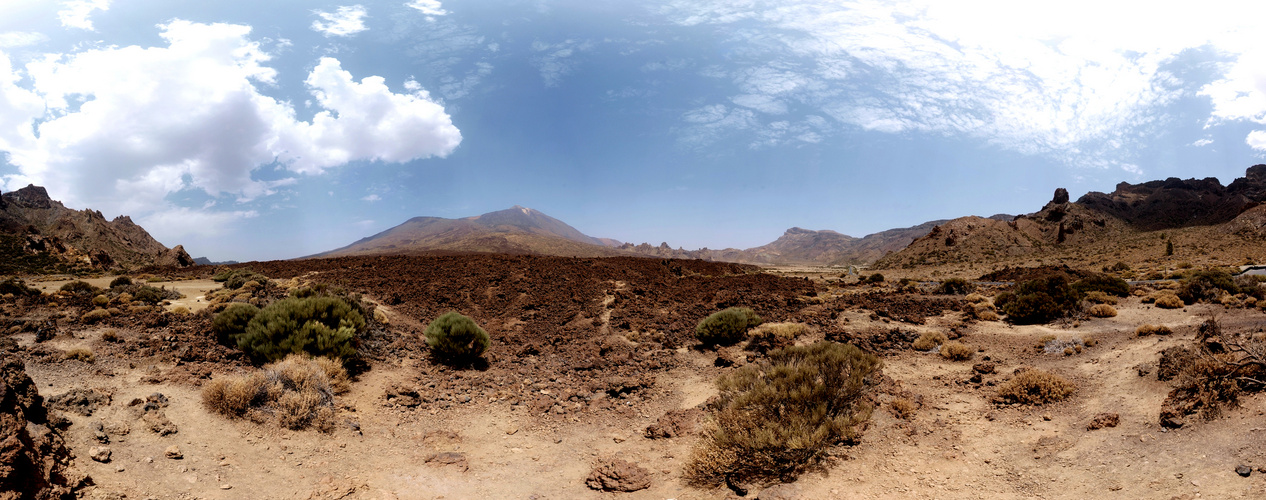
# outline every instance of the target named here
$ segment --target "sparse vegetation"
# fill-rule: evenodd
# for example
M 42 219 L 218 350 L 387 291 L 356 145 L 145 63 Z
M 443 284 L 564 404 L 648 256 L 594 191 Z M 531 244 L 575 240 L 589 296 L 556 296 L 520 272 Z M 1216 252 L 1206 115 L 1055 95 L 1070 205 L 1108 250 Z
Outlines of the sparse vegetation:
M 911 343 L 911 347 L 918 351 L 930 351 L 943 344 L 948 340 L 944 333 L 937 331 L 929 331 L 922 334 Z
M 994 400 L 999 403 L 1034 405 L 1040 405 L 1065 399 L 1075 391 L 1075 385 L 1060 376 L 1036 369 L 1027 369 L 1006 382 L 1000 385 Z
M 696 328 L 696 338 L 706 345 L 732 345 L 741 341 L 746 337 L 748 330 L 761 324 L 763 320 L 749 308 L 731 307 L 708 316 L 699 323 Z
M 744 349 L 748 350 L 763 353 L 791 346 L 797 338 L 807 333 L 809 329 L 802 323 L 765 323 L 753 329 L 750 334 L 748 343 Z
M 133 281 L 128 276 L 122 275 L 113 279 L 109 284 L 109 288 L 114 289 L 123 286 L 128 286 L 133 284 Z
M 1198 415 L 1209 420 L 1219 415 L 1223 407 L 1236 404 L 1240 393 L 1245 390 L 1261 390 L 1266 388 L 1266 336 L 1258 332 L 1230 332 L 1223 329 L 1215 316 L 1210 316 L 1198 327 L 1195 347 L 1176 346 L 1162 351 L 1157 373 L 1159 380 L 1174 379 L 1174 387 L 1162 405 L 1159 422 L 1165 427 L 1181 427 L 1186 415 Z
M 91 324 L 108 318 L 112 315 L 107 309 L 97 308 L 83 314 L 80 318 L 80 322 L 87 324 Z
M 244 303 L 235 303 L 230 305 L 224 310 L 213 317 L 212 324 L 212 329 L 220 343 L 227 345 L 237 345 L 235 336 L 245 332 L 251 320 L 260 312 L 259 308 L 253 305 Z
M 855 439 L 860 435 L 861 425 L 869 419 L 872 409 L 861 397 L 871 374 L 880 367 L 879 359 L 849 344 L 820 342 L 811 346 L 797 346 L 771 352 L 768 361 L 746 366 L 718 380 L 720 395 L 711 427 L 693 452 L 686 467 L 686 476 L 693 483 L 703 485 L 746 482 L 760 482 L 795 476 L 822 460 L 830 446 Z
M 326 432 L 333 430 L 334 405 L 333 396 L 348 390 L 348 377 L 344 368 L 337 362 L 324 358 L 311 358 L 304 355 L 290 355 L 283 360 L 266 365 L 262 369 L 239 375 L 223 375 L 212 379 L 202 390 L 202 403 L 211 411 L 233 418 L 247 418 L 258 423 L 271 421 L 283 427 L 295 430 L 314 427 Z
M 971 282 L 962 278 L 953 277 L 943 280 L 936 290 L 936 293 L 952 295 L 964 295 L 969 293 L 975 289 L 975 285 Z
M 480 357 L 490 344 L 490 338 L 486 331 L 477 325 L 473 319 L 456 312 L 449 312 L 440 316 L 429 324 L 425 331 L 426 341 L 432 352 L 438 357 L 445 360 L 456 362 L 468 361 Z
M 890 408 L 895 417 L 904 420 L 911 420 L 914 416 L 918 408 L 918 404 L 907 398 L 901 397 L 894 398 L 890 404 Z
M 1000 309 L 1007 315 L 1008 321 L 1017 324 L 1034 324 L 1045 323 L 1064 316 L 1079 307 L 1081 296 L 1069 283 L 1067 277 L 1062 274 L 1052 274 L 1047 276 L 1024 282 L 1019 285 L 1013 297 L 1007 297 Z M 995 299 L 995 305 L 999 300 Z
M 1106 304 L 1096 304 L 1087 310 L 1089 315 L 1100 318 L 1105 318 L 1114 317 L 1117 315 L 1117 311 L 1113 306 Z
M 1166 309 L 1175 309 L 1183 307 L 1184 305 L 1183 301 L 1177 295 L 1170 292 L 1162 292 L 1164 293 L 1157 294 L 1154 300 L 1155 306 Z
M 106 342 L 117 343 L 122 341 L 122 338 L 118 334 L 117 330 L 111 329 L 106 329 L 102 334 L 101 339 Z
M 951 361 L 965 361 L 971 359 L 975 353 L 975 349 L 957 341 L 948 341 L 941 345 L 940 353 L 941 357 Z
M 1095 275 L 1083 278 L 1073 283 L 1072 287 L 1081 294 L 1087 294 L 1091 292 L 1099 292 L 1118 297 L 1127 297 L 1130 293 L 1130 286 L 1126 281 L 1118 277 L 1105 274 L 1095 274 Z
M 37 296 L 41 295 L 39 289 L 28 286 L 21 278 L 12 277 L 0 282 L 0 295 L 4 295 L 11 294 L 15 296 Z
M 76 360 L 88 363 L 95 363 L 96 359 L 94 353 L 90 349 L 84 348 L 73 348 L 62 353 L 62 357 L 67 360 Z
M 869 284 L 879 284 L 884 282 L 885 278 L 883 274 L 878 273 L 874 273 L 866 277 L 864 281 Z
M 302 299 L 289 298 L 275 302 L 260 310 L 251 317 L 244 331 L 230 330 L 240 325 L 244 317 L 250 315 L 249 309 L 238 308 L 233 315 L 222 320 L 218 317 L 212 322 L 217 334 L 227 336 L 256 362 L 280 360 L 291 354 L 305 353 L 337 359 L 347 359 L 355 354 L 355 340 L 357 332 L 364 327 L 365 321 L 361 314 L 341 299 L 333 297 L 315 297 Z
M 1095 290 L 1086 293 L 1085 300 L 1092 303 L 1098 304 L 1117 305 L 1119 300 L 1117 298 L 1102 291 Z
M 102 290 L 82 280 L 76 280 L 64 284 L 60 287 L 60 291 L 71 293 L 77 295 L 96 295 Z
M 1177 295 L 1185 304 L 1191 304 L 1200 301 L 1215 301 L 1224 293 L 1234 294 L 1239 293 L 1239 288 L 1228 272 L 1221 269 L 1206 269 L 1193 272 L 1180 283 Z
M 1134 330 L 1134 334 L 1136 334 L 1140 337 L 1147 337 L 1147 335 L 1168 335 L 1175 332 L 1165 325 L 1147 324 L 1139 325 L 1138 329 Z

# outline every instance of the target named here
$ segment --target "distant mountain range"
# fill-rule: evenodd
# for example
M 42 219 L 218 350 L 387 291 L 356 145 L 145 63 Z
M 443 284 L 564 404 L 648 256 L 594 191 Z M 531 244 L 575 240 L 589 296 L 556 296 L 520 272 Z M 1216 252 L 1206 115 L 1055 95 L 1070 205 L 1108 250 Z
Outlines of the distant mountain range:
M 889 252 L 901 249 L 942 221 L 935 221 L 908 228 L 890 230 L 858 238 L 827 230 L 821 232 L 792 227 L 781 237 L 766 245 L 744 250 L 734 249 L 712 250 L 707 248 L 695 250 L 673 249 L 665 243 L 658 245 L 622 243 L 614 239 L 590 237 L 559 220 L 533 209 L 517 206 L 508 209 L 464 218 L 415 217 L 399 225 L 341 248 L 310 257 L 424 253 L 455 253 L 460 252 L 534 254 L 591 257 L 627 255 L 663 258 L 685 258 L 772 265 L 779 264 L 842 265 L 869 263 Z
M 73 210 L 50 198 L 45 188 L 33 185 L 0 195 L 0 255 L 0 273 L 55 271 L 63 271 L 76 268 L 105 269 L 131 268 L 152 265 L 189 266 L 194 261 L 181 246 L 169 249 L 151 237 L 149 233 L 125 215 L 107 221 L 101 212 L 89 209 Z

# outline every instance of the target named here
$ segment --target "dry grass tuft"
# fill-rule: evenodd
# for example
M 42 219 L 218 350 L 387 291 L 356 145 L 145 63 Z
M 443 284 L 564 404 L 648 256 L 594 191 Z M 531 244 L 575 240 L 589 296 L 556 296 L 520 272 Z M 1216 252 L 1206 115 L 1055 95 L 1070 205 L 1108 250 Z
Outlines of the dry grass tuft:
M 975 304 L 989 302 L 989 298 L 981 294 L 973 292 L 965 296 L 963 299 L 969 303 Z
M 121 342 L 122 340 L 118 333 L 116 329 L 106 329 L 102 334 L 101 339 L 104 341 L 114 343 Z
M 912 342 L 912 348 L 918 351 L 929 351 L 944 343 L 948 340 L 944 333 L 937 331 L 926 332 L 919 336 L 916 340 Z
M 87 363 L 95 363 L 95 355 L 90 349 L 84 348 L 74 348 L 64 352 L 62 355 L 63 359 L 68 360 L 78 360 Z
M 81 323 L 89 324 L 94 323 L 110 317 L 111 313 L 104 309 L 98 308 L 83 314 L 80 319 Z
M 908 398 L 900 397 L 894 399 L 890 404 L 890 408 L 893 414 L 898 418 L 904 420 L 911 420 L 914 416 L 918 408 L 918 404 Z
M 957 341 L 949 341 L 941 345 L 940 354 L 943 358 L 953 361 L 965 361 L 971 359 L 974 354 L 975 349 Z
M 1114 305 L 1118 304 L 1118 299 L 1114 296 L 1108 294 L 1102 291 L 1097 290 L 1091 291 L 1086 294 L 1085 299 L 1091 303 L 1100 304 Z
M 1088 313 L 1092 316 L 1102 318 L 1116 317 L 1117 311 L 1113 306 L 1106 304 L 1097 304 L 1089 308 Z
M 1167 326 L 1163 325 L 1157 325 L 1145 324 L 1138 327 L 1136 331 L 1137 336 L 1147 336 L 1155 334 L 1158 335 L 1170 335 L 1174 332 Z
M 1009 403 L 1031 405 L 1036 405 L 1063 400 L 1073 393 L 1076 388 L 1074 384 L 1057 375 L 1035 369 L 1029 369 L 1002 384 L 994 398 L 995 403 Z
M 1184 305 L 1183 301 L 1175 294 L 1171 292 L 1163 292 L 1155 295 L 1155 305 L 1158 307 L 1168 309 L 1173 309 L 1182 308 Z
M 808 333 L 808 327 L 800 323 L 781 322 L 763 324 L 751 330 L 746 348 L 748 350 L 764 353 L 794 345 L 795 339 Z
M 300 355 L 291 355 L 280 361 L 267 365 L 261 370 L 241 375 L 217 376 L 203 388 L 202 397 L 204 405 L 212 411 L 233 418 L 247 418 L 258 422 L 272 420 L 282 427 L 297 430 L 315 426 L 324 432 L 332 430 L 334 412 L 333 395 L 347 391 L 349 384 L 347 372 L 336 362 L 323 357 L 313 359 Z

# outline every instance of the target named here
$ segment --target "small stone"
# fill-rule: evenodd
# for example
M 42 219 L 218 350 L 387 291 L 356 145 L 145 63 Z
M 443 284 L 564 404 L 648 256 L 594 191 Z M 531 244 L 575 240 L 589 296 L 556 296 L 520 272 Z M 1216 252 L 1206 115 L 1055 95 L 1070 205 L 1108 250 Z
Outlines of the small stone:
M 111 458 L 111 451 L 109 447 L 94 447 L 89 448 L 89 456 L 92 460 L 103 463 L 108 463 Z
M 125 467 L 121 465 L 116 467 L 116 472 L 117 472 L 121 473 L 125 471 Z
M 1099 413 L 1087 426 L 1087 430 L 1095 430 L 1107 427 L 1116 427 L 1119 423 L 1120 418 L 1118 413 Z
M 232 489 L 232 485 L 228 484 L 224 484 L 219 486 L 219 488 L 222 490 L 227 490 Z
M 996 366 L 994 363 L 985 361 L 987 362 L 978 363 L 973 366 L 973 371 L 978 374 L 991 374 L 995 372 Z
M 1052 416 L 1051 414 L 1047 413 L 1048 414 L 1044 414 L 1042 417 L 1044 421 L 1051 421 L 1053 417 Z
M 1252 467 L 1245 465 L 1241 465 L 1235 468 L 1235 472 L 1242 477 L 1249 477 L 1253 471 Z
M 175 460 L 183 458 L 183 454 L 177 445 L 171 445 L 165 450 L 164 454 L 166 458 Z

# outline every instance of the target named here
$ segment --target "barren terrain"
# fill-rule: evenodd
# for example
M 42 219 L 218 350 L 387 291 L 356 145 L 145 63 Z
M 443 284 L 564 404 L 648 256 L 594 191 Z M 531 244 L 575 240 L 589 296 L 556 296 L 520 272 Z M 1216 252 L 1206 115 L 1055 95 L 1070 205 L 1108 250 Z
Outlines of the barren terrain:
M 209 338 L 209 313 L 128 315 L 88 326 L 62 317 L 56 337 L 39 343 L 31 330 L 9 333 L 42 395 L 48 398 L 82 388 L 110 396 L 88 415 L 57 409 L 74 423 L 66 431 L 75 470 L 90 475 L 95 484 L 82 492 L 88 498 L 620 498 L 718 499 L 736 496 L 729 488 L 703 489 L 686 484 L 681 472 L 699 431 L 662 439 L 645 438 L 644 431 L 671 410 L 701 407 L 714 393 L 717 376 L 760 357 L 734 346 L 715 351 L 695 347 L 693 325 L 710 312 L 736 304 L 753 308 L 768 320 L 803 322 L 811 327 L 802 344 L 824 339 L 853 342 L 880 355 L 887 380 L 875 396 L 878 406 L 859 445 L 836 447 L 828 466 L 788 484 L 752 488 L 748 498 L 1258 498 L 1266 496 L 1266 472 L 1239 477 L 1236 466 L 1266 467 L 1266 396 L 1251 392 L 1213 421 L 1191 416 L 1181 429 L 1162 429 L 1157 414 L 1171 386 L 1147 369 L 1163 348 L 1192 341 L 1198 324 L 1214 312 L 1225 329 L 1261 331 L 1266 319 L 1260 308 L 1232 309 L 1204 304 L 1166 311 L 1127 297 L 1117 306 L 1117 317 L 1015 327 L 998 321 L 963 321 L 962 297 L 894 292 L 891 286 L 841 286 L 838 269 L 783 269 L 775 275 L 747 266 L 686 261 L 478 256 L 331 259 L 250 264 L 281 287 L 290 281 L 323 282 L 357 291 L 386 314 L 387 322 L 375 323 L 361 345 L 369 367 L 338 400 L 338 423 L 332 432 L 292 431 L 212 414 L 201 405 L 200 386 L 212 377 L 250 369 L 241 355 Z M 451 308 L 471 315 L 493 335 L 487 366 L 461 370 L 435 363 L 425 354 L 419 332 L 430 319 Z M 1037 407 L 992 404 L 995 387 L 1022 367 L 1035 367 L 1068 377 L 1078 388 L 1069 400 Z M 621 457 L 649 471 L 650 488 L 629 493 L 598 492 L 585 485 L 596 462 Z M 978 351 L 971 361 L 955 362 L 911 349 L 908 341 L 924 331 L 952 332 Z M 214 285 L 206 268 L 171 272 L 171 278 L 201 277 L 167 283 L 183 292 L 191 309 Z M 41 320 L 74 307 L 11 303 L 3 320 L 15 325 Z M 153 431 L 140 408 L 157 392 L 167 401 L 161 411 L 179 430 L 165 436 Z M 1099 342 L 1078 354 L 1048 353 L 1034 347 L 1047 334 L 1062 340 L 1094 338 Z M 898 418 L 890 407 L 897 395 L 920 403 L 911 418 Z M 1174 335 L 1137 337 L 1134 330 L 1143 323 L 1169 325 Z M 1100 413 L 1118 413 L 1120 425 L 1089 431 L 1086 426 Z M 93 350 L 92 363 L 56 355 L 77 348 Z M 89 458 L 91 447 L 110 448 L 108 463 Z M 973 381 L 973 365 L 989 362 L 995 369 Z M 182 458 L 167 458 L 165 451 L 175 444 Z M 102 340 L 108 330 L 119 339 Z

